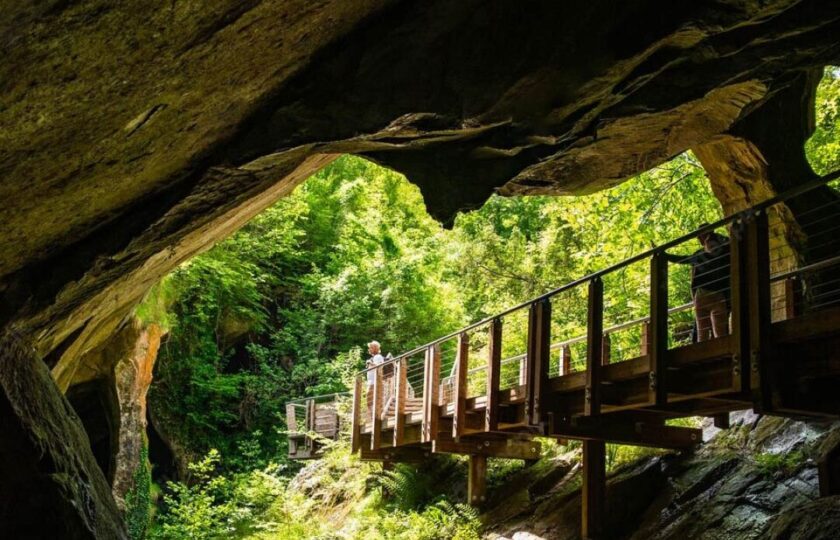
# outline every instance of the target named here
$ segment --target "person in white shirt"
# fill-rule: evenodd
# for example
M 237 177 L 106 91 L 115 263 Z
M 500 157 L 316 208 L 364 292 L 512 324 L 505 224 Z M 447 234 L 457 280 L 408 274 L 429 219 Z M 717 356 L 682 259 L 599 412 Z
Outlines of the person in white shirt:
M 370 368 L 383 363 L 384 359 L 381 353 L 381 346 L 379 342 L 374 340 L 368 343 L 368 351 L 371 356 L 366 362 L 366 368 Z M 368 411 L 373 407 L 373 389 L 375 373 L 375 369 L 369 369 L 367 372 L 367 391 Z

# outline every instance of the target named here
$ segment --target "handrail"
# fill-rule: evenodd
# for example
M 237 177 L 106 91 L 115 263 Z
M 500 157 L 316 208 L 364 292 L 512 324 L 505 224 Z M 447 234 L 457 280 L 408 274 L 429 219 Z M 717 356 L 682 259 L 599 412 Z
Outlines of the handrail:
M 840 255 L 827 259 L 785 272 L 771 276 L 770 281 L 773 282 L 782 281 L 788 278 L 809 272 L 840 264 Z
M 604 329 L 603 334 L 605 335 L 617 332 L 650 321 L 650 316 L 646 316 L 612 326 Z M 564 341 L 555 343 L 550 346 L 550 351 L 555 351 L 567 346 L 585 341 L 587 336 L 584 334 Z M 694 305 L 692 302 L 668 309 L 668 314 L 670 315 L 690 310 Z M 501 360 L 500 364 L 508 364 L 525 359 L 528 353 L 521 353 L 521 354 L 509 357 Z M 486 364 L 472 368 L 468 370 L 469 374 L 476 373 L 486 369 Z M 441 380 L 451 379 L 455 376 L 449 375 Z
M 710 232 L 722 226 L 751 215 L 758 215 L 770 207 L 827 184 L 840 178 L 840 169 L 826 175 L 786 191 L 742 211 L 736 212 L 684 235 L 600 270 L 574 280 L 541 295 L 523 302 L 494 315 L 468 325 L 384 362 L 359 371 L 360 375 L 418 353 L 432 346 L 456 337 L 460 334 L 474 329 L 536 303 L 550 298 L 558 294 L 661 253 L 673 247 L 692 239 L 705 232 Z
M 327 394 L 300 398 L 286 402 L 287 405 L 294 405 L 292 406 L 302 405 L 306 402 L 317 399 L 320 400 L 325 398 L 329 398 L 341 396 L 350 396 L 352 393 L 348 391 L 344 391 L 342 392 L 336 392 L 331 394 Z

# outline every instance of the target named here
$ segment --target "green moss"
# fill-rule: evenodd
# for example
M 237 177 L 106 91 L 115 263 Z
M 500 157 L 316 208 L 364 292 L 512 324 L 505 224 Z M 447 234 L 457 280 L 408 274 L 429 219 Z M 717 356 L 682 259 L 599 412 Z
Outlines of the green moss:
M 774 477 L 779 475 L 786 476 L 792 475 L 807 459 L 806 455 L 800 451 L 793 451 L 793 452 L 773 454 L 775 453 L 766 453 L 758 454 L 755 458 L 755 463 L 759 471 L 766 477 Z
M 133 487 L 126 496 L 126 509 L 125 518 L 130 538 L 134 540 L 142 540 L 146 537 L 146 533 L 150 522 L 150 516 L 152 504 L 151 498 L 152 492 L 151 472 L 149 467 L 147 446 L 144 444 L 140 452 L 140 459 L 139 464 L 133 476 Z

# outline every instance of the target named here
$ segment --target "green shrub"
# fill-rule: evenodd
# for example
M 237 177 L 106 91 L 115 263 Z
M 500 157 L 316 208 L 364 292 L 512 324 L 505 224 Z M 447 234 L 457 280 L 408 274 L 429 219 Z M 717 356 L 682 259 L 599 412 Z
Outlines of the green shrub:
M 758 454 L 755 458 L 755 463 L 759 471 L 766 477 L 774 477 L 778 475 L 787 476 L 791 475 L 806 461 L 806 457 L 804 453 L 800 451 L 794 451 L 787 453 L 766 453 Z

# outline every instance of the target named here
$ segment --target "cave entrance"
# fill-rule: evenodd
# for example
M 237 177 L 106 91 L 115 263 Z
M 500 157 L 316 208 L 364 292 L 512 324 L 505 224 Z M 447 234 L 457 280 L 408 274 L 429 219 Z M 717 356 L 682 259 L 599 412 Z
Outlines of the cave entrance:
M 83 425 L 89 440 L 91 448 L 97 463 L 105 475 L 109 483 L 113 483 L 118 445 L 119 416 L 116 406 L 117 400 L 111 387 L 105 379 L 98 379 L 73 386 L 67 392 L 66 397 L 80 419 Z
M 148 444 L 148 458 L 152 466 L 151 471 L 152 479 L 157 485 L 162 485 L 169 481 L 179 480 L 178 470 L 175 455 L 156 428 L 153 420 L 151 414 L 147 411 L 147 427 L 146 431 Z

